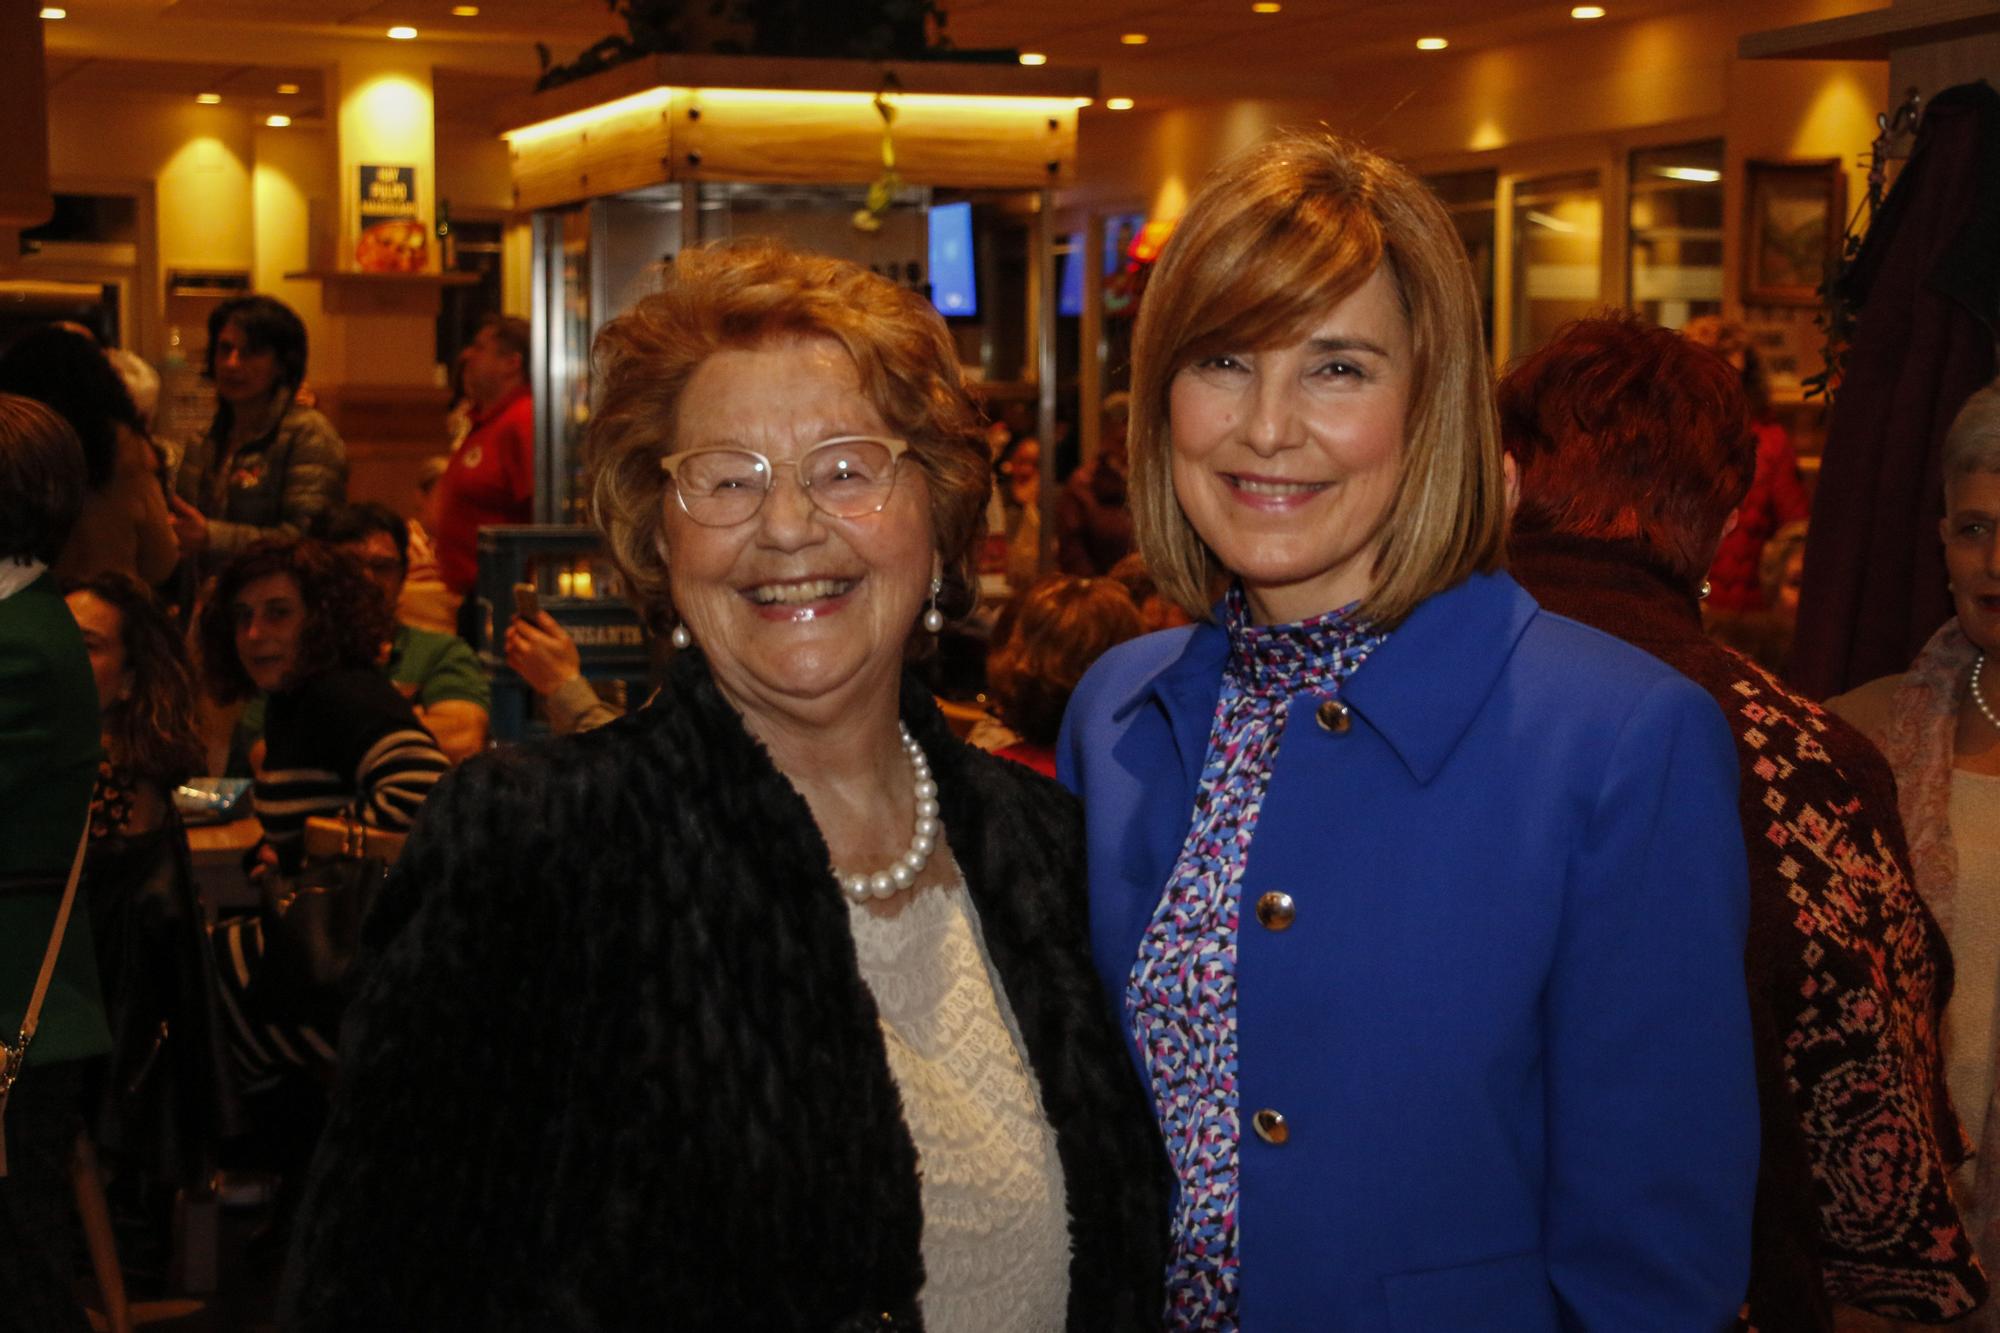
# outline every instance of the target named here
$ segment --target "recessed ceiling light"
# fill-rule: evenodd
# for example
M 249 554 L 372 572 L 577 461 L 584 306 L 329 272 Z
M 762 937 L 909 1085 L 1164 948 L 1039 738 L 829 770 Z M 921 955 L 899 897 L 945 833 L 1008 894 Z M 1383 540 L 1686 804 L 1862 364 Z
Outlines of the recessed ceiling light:
M 1105 104 L 1108 109 L 1114 111 L 1126 111 L 1134 108 L 1134 100 L 1128 97 L 1115 97 L 1107 99 Z
M 199 105 L 213 105 L 221 103 L 223 99 L 219 93 L 211 92 L 203 92 L 196 95 L 195 99 Z
M 1019 63 L 1024 66 L 1038 66 L 1045 65 L 1048 59 L 1047 54 L 1036 52 L 1021 52 L 1018 57 Z
M 1122 44 L 1134 46 L 1143 45 L 1149 40 L 1147 34 L 1134 32 L 1122 34 L 1120 40 Z
M 1417 49 L 1425 51 L 1434 51 L 1446 49 L 1448 45 L 1448 40 L 1442 37 L 1424 37 L 1417 39 L 1416 44 Z
M 1714 183 L 1722 180 L 1722 173 L 1714 169 L 1697 167 L 1675 166 L 1654 167 L 1655 174 L 1666 178 L 1697 183 Z
M 267 127 L 282 128 L 290 126 L 292 122 L 289 116 L 281 114 L 271 114 L 265 118 L 264 123 Z
M 67 10 L 59 7 L 42 7 L 38 16 L 44 20 L 61 20 L 67 18 Z
M 469 18 L 479 16 L 480 10 L 477 5 L 463 4 L 453 6 L 450 12 L 455 17 Z
M 412 40 L 418 37 L 418 31 L 413 27 L 402 25 L 398 25 L 387 30 L 387 36 L 392 39 L 399 40 Z
M 300 91 L 300 85 L 288 82 L 277 85 L 276 90 L 277 94 L 286 96 L 297 95 Z
M 1572 18 L 1580 20 L 1598 19 L 1605 16 L 1606 11 L 1602 6 L 1594 5 L 1577 5 L 1570 10 Z
M 1276 0 L 1258 0 L 1250 6 L 1253 12 L 1259 14 L 1275 14 L 1281 12 L 1281 4 Z

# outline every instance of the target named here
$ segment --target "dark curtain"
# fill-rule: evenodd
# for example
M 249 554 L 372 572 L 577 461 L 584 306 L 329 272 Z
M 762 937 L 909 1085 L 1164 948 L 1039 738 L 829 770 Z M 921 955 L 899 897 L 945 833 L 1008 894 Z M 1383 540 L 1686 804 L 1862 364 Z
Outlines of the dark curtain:
M 1859 311 L 1845 371 L 1832 412 L 1814 507 L 1791 675 L 1805 693 L 1824 698 L 1885 674 L 1901 672 L 1951 611 L 1938 531 L 1943 509 L 1939 459 L 1944 435 L 1963 402 L 1995 373 L 1994 326 L 2000 307 L 2000 96 L 1983 81 L 1947 89 L 1930 100 L 1909 161 L 1874 221 L 1841 290 Z

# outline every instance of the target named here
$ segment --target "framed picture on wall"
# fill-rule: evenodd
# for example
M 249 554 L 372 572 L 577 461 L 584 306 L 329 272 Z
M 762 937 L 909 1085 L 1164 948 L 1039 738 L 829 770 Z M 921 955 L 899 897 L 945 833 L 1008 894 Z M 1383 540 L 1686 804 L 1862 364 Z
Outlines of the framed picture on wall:
M 1839 158 L 1805 161 L 1769 161 L 1752 159 L 1746 162 L 1746 217 L 1743 235 L 1743 303 L 1769 305 L 1811 305 L 1819 302 L 1818 290 L 1837 260 L 1845 227 L 1845 178 Z

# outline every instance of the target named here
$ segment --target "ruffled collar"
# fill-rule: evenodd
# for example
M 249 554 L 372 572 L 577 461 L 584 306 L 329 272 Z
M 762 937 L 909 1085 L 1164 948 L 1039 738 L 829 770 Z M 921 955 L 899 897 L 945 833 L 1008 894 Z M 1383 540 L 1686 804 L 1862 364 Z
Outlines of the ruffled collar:
M 1251 622 L 1247 602 L 1240 585 L 1233 585 L 1224 600 L 1224 627 L 1228 636 L 1229 656 L 1225 671 L 1230 681 L 1248 694 L 1271 697 L 1335 690 L 1387 636 L 1357 614 L 1359 602 L 1298 622 L 1260 626 Z

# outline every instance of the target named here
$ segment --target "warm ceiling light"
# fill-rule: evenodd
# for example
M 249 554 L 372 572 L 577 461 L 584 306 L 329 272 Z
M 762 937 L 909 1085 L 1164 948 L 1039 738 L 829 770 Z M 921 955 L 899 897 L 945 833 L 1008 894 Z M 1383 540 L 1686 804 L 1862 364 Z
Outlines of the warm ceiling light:
M 1252 13 L 1263 14 L 1273 14 L 1281 12 L 1281 4 L 1274 0 L 1259 0 L 1251 5 Z
M 1570 17 L 1580 20 L 1598 19 L 1605 16 L 1606 11 L 1602 6 L 1594 5 L 1579 5 L 1572 8 Z
M 1714 183 L 1722 180 L 1722 172 L 1709 168 L 1678 166 L 1655 167 L 1655 173 L 1665 178 L 1698 183 Z
M 207 105 L 216 105 L 222 102 L 222 97 L 219 93 L 211 92 L 203 92 L 196 95 L 195 99 L 198 104 Z
M 1105 104 L 1108 109 L 1114 111 L 1124 111 L 1132 109 L 1134 105 L 1133 99 L 1126 97 L 1114 97 L 1107 99 Z
M 281 114 L 271 114 L 265 118 L 264 123 L 267 127 L 282 128 L 290 126 L 292 122 L 289 116 Z
M 387 29 L 387 36 L 392 39 L 399 40 L 414 40 L 418 35 L 418 31 L 414 27 L 399 25 Z
M 43 7 L 39 13 L 39 17 L 44 20 L 61 20 L 67 17 L 66 9 L 55 7 Z
M 1133 46 L 1145 45 L 1149 39 L 1147 34 L 1134 32 L 1122 34 L 1120 40 L 1122 44 Z
M 1417 39 L 1416 44 L 1417 49 L 1425 51 L 1434 51 L 1446 49 L 1448 45 L 1447 39 L 1440 37 L 1424 37 Z
M 1048 59 L 1047 54 L 1036 52 L 1021 52 L 1018 57 L 1019 63 L 1024 66 L 1038 66 L 1045 65 Z
M 276 88 L 277 94 L 286 96 L 297 95 L 300 91 L 300 85 L 293 83 L 279 83 Z
M 481 11 L 477 5 L 464 4 L 453 6 L 450 12 L 452 16 L 466 18 L 477 17 Z

